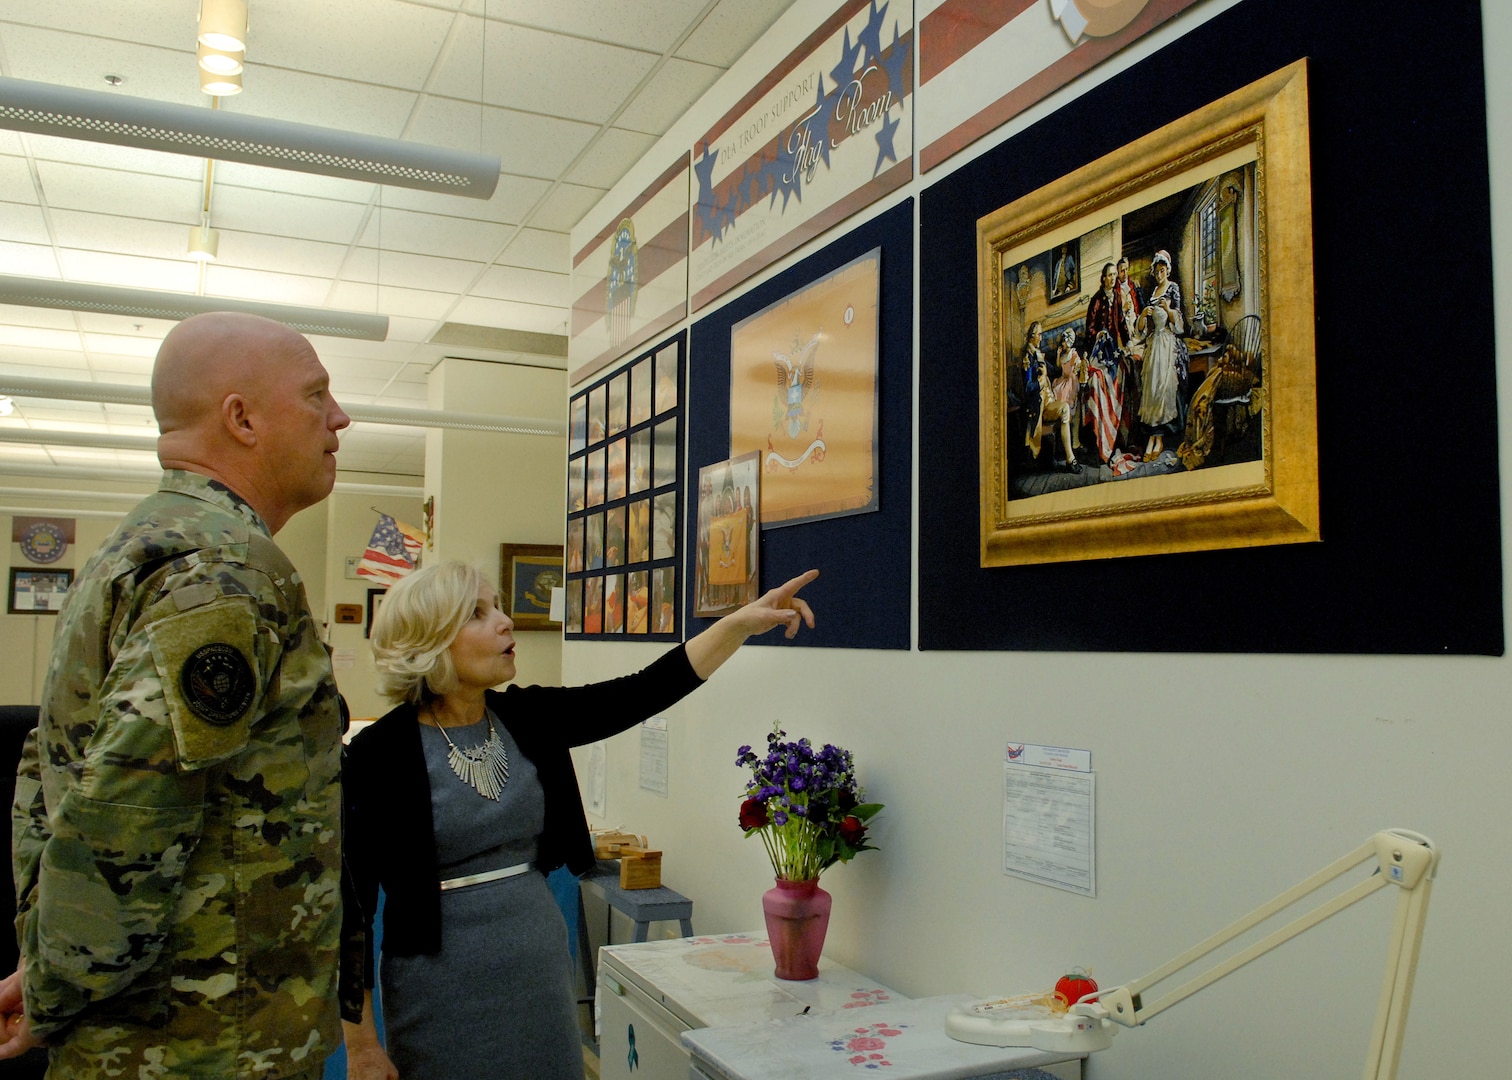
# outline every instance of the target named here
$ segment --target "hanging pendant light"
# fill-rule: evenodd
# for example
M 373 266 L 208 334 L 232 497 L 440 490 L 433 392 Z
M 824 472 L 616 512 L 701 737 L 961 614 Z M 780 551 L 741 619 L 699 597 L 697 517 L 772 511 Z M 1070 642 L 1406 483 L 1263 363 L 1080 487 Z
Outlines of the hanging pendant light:
M 246 0 L 202 0 L 200 9 L 198 40 L 211 48 L 225 52 L 245 52 L 248 22 Z
M 244 68 L 244 51 L 225 51 L 212 48 L 202 42 L 197 42 L 197 62 L 200 69 L 213 74 L 225 76 L 240 75 Z

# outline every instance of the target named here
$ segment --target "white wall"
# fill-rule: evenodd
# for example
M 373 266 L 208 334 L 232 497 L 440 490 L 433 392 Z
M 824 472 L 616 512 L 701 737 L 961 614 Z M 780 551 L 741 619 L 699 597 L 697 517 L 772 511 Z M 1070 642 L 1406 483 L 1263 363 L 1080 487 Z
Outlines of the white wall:
M 499 584 L 501 543 L 562 545 L 566 510 L 566 438 L 435 429 L 427 433 L 426 492 L 436 499 L 435 557 L 467 561 L 486 571 L 491 581 Z M 509 416 L 566 420 L 566 373 L 560 369 L 520 364 L 489 363 L 448 357 L 431 373 L 428 389 L 430 408 Z M 561 634 L 529 630 L 516 634 L 517 681 L 523 685 L 561 683 Z
M 1512 659 L 1482 658 L 796 651 L 747 648 L 693 697 L 671 710 L 670 798 L 638 790 L 638 735 L 631 731 L 611 741 L 606 823 L 645 833 L 664 856 L 664 881 L 692 898 L 699 933 L 756 928 L 770 872 L 760 846 L 742 839 L 735 816 L 745 776 L 732 764 L 737 745 L 759 742 L 775 718 L 797 733 L 852 748 L 871 794 L 888 805 L 875 830 L 880 849 L 825 875 L 836 900 L 827 949 L 836 959 L 912 996 L 1044 989 L 1068 966 L 1087 965 L 1106 984 L 1137 978 L 1386 827 L 1412 828 L 1431 836 L 1445 853 L 1429 916 L 1400 1074 L 1406 1080 L 1505 1075 L 1512 1060 L 1512 1033 L 1500 1001 L 1509 955 L 1509 836 Z M 1359 1076 L 1380 985 L 1393 897 L 1378 895 L 1119 1039 L 1087 1066 L 1092 1080 L 1270 1080 L 1276 1076 Z M 1098 897 L 1088 900 L 1001 873 L 1002 749 L 1009 739 L 1090 748 L 1097 777 Z M 1512 76 L 1512 7 L 1483 3 L 1490 112 L 1498 360 L 1512 360 Z M 635 669 L 658 653 L 649 645 L 567 643 L 563 671 L 571 683 Z M 1502 377 L 1498 392 L 1502 429 L 1512 431 L 1512 378 Z M 1504 438 L 1500 454 L 1504 507 L 1512 460 Z

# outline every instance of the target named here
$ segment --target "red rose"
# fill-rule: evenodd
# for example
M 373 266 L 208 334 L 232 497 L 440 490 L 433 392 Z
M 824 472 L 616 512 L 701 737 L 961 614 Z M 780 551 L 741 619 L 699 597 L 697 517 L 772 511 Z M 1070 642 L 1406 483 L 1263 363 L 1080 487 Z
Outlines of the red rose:
M 839 836 L 848 846 L 855 847 L 861 844 L 865 837 L 866 828 L 864 823 L 854 815 L 849 815 L 841 821 L 839 828 Z
M 739 813 L 739 823 L 743 831 L 763 827 L 769 824 L 769 818 L 766 806 L 761 800 L 753 797 L 747 799 L 742 803 Z

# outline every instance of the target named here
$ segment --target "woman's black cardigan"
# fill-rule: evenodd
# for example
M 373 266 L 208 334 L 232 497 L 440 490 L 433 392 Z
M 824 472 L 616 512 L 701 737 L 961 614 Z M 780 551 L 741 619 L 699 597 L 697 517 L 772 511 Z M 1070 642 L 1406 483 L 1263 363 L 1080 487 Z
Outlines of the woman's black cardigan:
M 384 890 L 383 951 L 395 955 L 435 954 L 441 945 L 440 895 L 429 785 L 415 705 L 400 705 L 354 737 L 346 751 L 344 772 L 342 1016 L 360 1021 L 363 989 L 373 985 L 372 918 L 380 885 Z M 681 699 L 702 683 L 680 645 L 637 674 L 581 687 L 508 686 L 502 693 L 487 691 L 487 703 L 537 770 L 545 797 L 544 829 L 538 840 L 536 866 L 543 874 L 565 864 L 577 876 L 594 866 L 593 850 L 569 748 L 598 741 L 627 729 Z

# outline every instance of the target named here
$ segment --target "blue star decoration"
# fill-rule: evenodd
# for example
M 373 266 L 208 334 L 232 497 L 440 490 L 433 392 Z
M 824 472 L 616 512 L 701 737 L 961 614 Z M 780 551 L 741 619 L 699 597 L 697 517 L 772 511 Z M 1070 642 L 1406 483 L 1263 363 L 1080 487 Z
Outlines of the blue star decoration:
M 871 0 L 871 7 L 867 25 L 858 35 L 856 43 L 865 49 L 865 63 L 869 64 L 881 57 L 883 51 L 880 36 L 885 16 L 889 3 L 884 3 L 879 10 L 876 5 L 876 0 Z
M 855 75 L 857 58 L 861 50 L 859 39 L 854 45 L 851 41 L 849 27 L 845 29 L 844 43 L 840 61 L 831 71 L 830 75 L 838 91 L 850 83 Z
M 881 130 L 875 135 L 879 148 L 879 153 L 873 173 L 874 178 L 881 169 L 884 159 L 889 159 L 894 162 L 898 161 L 893 145 L 893 138 L 900 124 L 890 113 L 883 117 Z
M 833 103 L 842 93 L 841 85 L 837 82 L 833 92 L 827 94 L 824 87 L 824 80 L 821 72 L 819 82 L 816 104 L 809 123 L 815 128 L 814 135 L 817 140 L 820 157 L 827 169 L 831 166 L 830 158 L 831 142 L 829 126 Z
M 719 214 L 712 182 L 712 174 L 719 151 L 705 144 L 703 157 L 694 163 L 694 171 L 698 181 L 697 211 L 699 223 L 705 232 L 711 234 L 716 242 L 720 239 Z
M 902 104 L 906 90 L 903 77 L 904 69 L 911 54 L 911 41 L 908 37 L 900 40 L 896 23 L 894 29 L 894 41 L 890 49 L 881 61 L 881 67 L 888 79 L 889 89 L 897 103 Z

